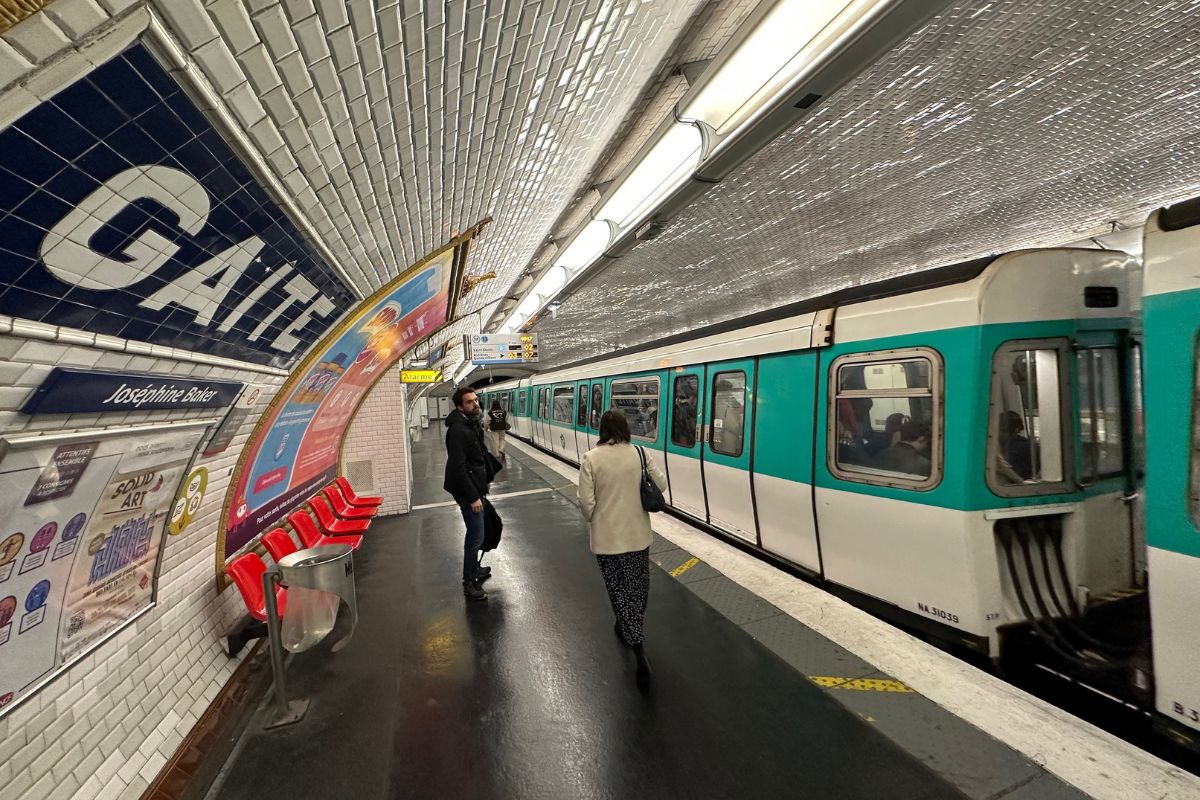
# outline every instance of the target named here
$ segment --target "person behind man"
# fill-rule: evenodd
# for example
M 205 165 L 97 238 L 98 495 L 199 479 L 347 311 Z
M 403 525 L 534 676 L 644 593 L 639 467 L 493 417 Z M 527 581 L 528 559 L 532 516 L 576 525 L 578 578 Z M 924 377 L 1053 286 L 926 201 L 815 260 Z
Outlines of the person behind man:
M 498 400 L 494 400 L 488 414 L 488 426 L 491 442 L 491 453 L 498 458 L 504 458 L 505 432 L 509 429 L 508 416 Z
M 651 541 L 651 526 L 649 515 L 642 506 L 640 490 L 642 463 L 638 449 L 630 444 L 631 432 L 628 420 L 622 412 L 609 409 L 600 418 L 598 446 L 584 454 L 578 484 L 578 497 L 582 511 L 589 524 L 591 550 L 596 555 L 616 619 L 614 629 L 619 637 L 634 650 L 637 662 L 637 684 L 642 691 L 648 689 L 651 676 L 650 663 L 644 652 L 643 620 L 647 605 L 649 584 L 648 551 Z M 651 454 L 644 451 L 648 475 L 660 489 L 666 490 L 667 481 Z
M 931 424 L 910 419 L 900 426 L 898 442 L 879 453 L 875 466 L 884 470 L 913 475 L 930 476 L 931 462 L 928 452 L 931 440 Z
M 485 526 L 483 501 L 489 484 L 487 465 L 485 459 L 480 407 L 476 393 L 469 387 L 460 387 L 453 395 L 454 410 L 445 419 L 447 461 L 445 471 L 444 490 L 451 494 L 459 506 L 466 526 L 462 580 L 464 593 L 469 600 L 483 600 L 488 597 L 481 585 L 491 574 L 490 567 L 480 567 L 479 553 L 484 537 Z

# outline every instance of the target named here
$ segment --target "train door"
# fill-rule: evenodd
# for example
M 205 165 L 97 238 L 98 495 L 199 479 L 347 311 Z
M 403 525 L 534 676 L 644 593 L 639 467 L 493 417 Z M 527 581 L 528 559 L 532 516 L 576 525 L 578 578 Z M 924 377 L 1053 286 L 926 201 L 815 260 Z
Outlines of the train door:
M 752 441 L 754 495 L 762 547 L 815 572 L 822 571 L 813 501 L 813 456 L 816 409 L 814 405 L 817 373 L 817 353 L 811 351 L 760 357 L 757 366 L 756 405 Z
M 707 369 L 706 438 L 702 459 L 702 466 L 710 523 L 748 541 L 758 543 L 750 467 L 754 374 L 755 364 L 752 359 L 712 363 Z
M 548 428 L 548 403 L 547 399 L 548 387 L 544 386 L 534 386 L 535 396 L 535 404 L 534 413 L 535 417 L 534 438 L 535 443 L 544 448 L 550 448 Z
M 670 374 L 669 415 L 669 434 L 666 447 L 666 459 L 669 482 L 669 499 L 673 507 L 702 520 L 707 520 L 702 468 L 702 452 L 703 443 L 702 426 L 704 399 L 702 388 L 705 384 L 705 367 L 701 366 L 682 368 Z
M 574 449 L 570 457 L 577 463 L 581 463 L 583 454 L 588 448 L 588 435 L 587 430 L 589 401 L 590 397 L 590 385 L 585 381 L 576 384 L 576 405 Z
M 605 409 L 604 402 L 604 388 L 602 380 L 591 383 L 589 406 L 589 412 L 587 428 L 587 446 L 589 450 L 597 446 L 599 435 L 599 421 Z
M 568 458 L 574 455 L 575 386 L 574 382 L 564 384 L 556 384 L 552 387 L 551 406 L 551 422 L 549 430 L 551 449 L 557 455 Z

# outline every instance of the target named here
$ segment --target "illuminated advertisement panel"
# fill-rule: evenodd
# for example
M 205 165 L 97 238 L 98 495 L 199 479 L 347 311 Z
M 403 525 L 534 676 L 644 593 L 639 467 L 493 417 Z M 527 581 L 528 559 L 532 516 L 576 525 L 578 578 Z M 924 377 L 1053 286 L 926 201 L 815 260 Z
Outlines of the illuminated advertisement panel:
M 336 476 L 341 444 L 347 427 L 369 388 L 408 350 L 449 320 L 452 282 L 459 248 L 451 245 L 369 298 L 310 354 L 265 413 L 244 451 L 227 500 L 226 528 L 218 557 L 222 563 L 315 493 Z

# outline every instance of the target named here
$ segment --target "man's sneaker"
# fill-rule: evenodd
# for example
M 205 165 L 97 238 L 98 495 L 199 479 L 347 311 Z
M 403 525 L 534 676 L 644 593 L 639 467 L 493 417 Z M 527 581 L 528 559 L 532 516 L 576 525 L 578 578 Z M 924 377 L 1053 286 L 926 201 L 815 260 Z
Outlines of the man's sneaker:
M 463 583 L 463 589 L 465 597 L 469 600 L 487 600 L 487 593 L 481 587 L 477 581 L 468 581 Z
M 480 566 L 478 575 L 480 579 L 482 579 L 490 577 L 492 573 L 492 570 L 490 566 Z

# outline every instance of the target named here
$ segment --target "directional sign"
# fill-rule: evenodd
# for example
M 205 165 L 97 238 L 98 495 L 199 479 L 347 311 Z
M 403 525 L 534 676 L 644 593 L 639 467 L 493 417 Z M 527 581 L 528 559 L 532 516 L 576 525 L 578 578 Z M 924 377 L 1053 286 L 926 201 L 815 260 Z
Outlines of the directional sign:
M 402 383 L 416 383 L 420 384 L 435 383 L 439 383 L 444 380 L 443 373 L 439 370 L 401 370 L 401 377 Z
M 477 334 L 463 337 L 471 363 L 478 365 L 534 363 L 538 362 L 538 351 L 537 334 Z

